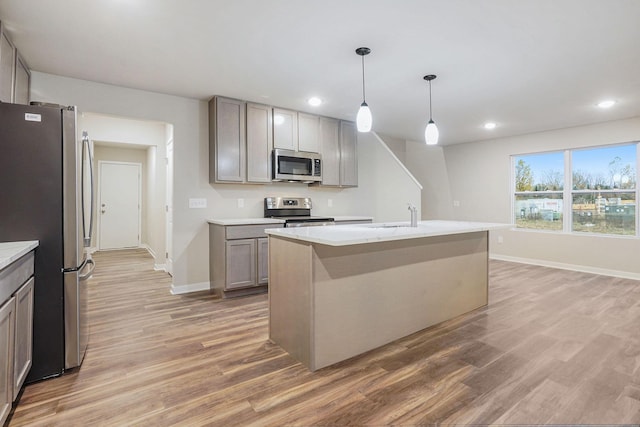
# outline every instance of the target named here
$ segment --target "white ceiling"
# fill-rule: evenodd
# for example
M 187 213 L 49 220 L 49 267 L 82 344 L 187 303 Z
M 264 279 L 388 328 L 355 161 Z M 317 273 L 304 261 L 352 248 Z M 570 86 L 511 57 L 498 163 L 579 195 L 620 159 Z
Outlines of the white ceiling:
M 353 50 L 364 45 L 373 50 L 365 59 L 367 101 L 373 113 L 375 131 L 420 142 L 428 116 L 428 87 L 422 76 L 435 73 L 439 77 L 433 81 L 433 117 L 439 127 L 441 144 L 451 144 L 640 116 L 640 0 L 161 0 L 0 0 L 0 18 L 32 70 L 204 100 L 217 94 L 353 120 L 361 100 L 361 60 Z M 594 105 L 607 97 L 619 101 L 611 110 L 600 110 Z M 317 109 L 304 102 L 314 94 L 326 102 Z M 482 128 L 485 121 L 495 121 L 499 126 L 491 132 Z

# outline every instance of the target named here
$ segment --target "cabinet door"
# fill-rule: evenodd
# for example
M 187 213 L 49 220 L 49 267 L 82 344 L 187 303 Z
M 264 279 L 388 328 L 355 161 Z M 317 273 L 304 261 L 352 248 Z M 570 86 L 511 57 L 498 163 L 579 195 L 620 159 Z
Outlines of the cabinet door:
M 340 121 L 340 151 L 341 155 L 340 174 L 340 180 L 341 186 L 358 186 L 357 149 L 357 135 L 355 123 L 352 122 Z
M 213 137 L 213 147 L 210 146 L 210 154 L 215 153 L 209 164 L 214 165 L 215 175 L 210 177 L 210 182 L 241 182 L 245 181 L 246 153 L 245 126 L 246 126 L 244 102 L 237 100 L 220 97 L 216 97 L 209 102 L 210 141 Z
M 24 61 L 20 55 L 16 53 L 15 79 L 14 84 L 14 103 L 28 105 L 30 98 L 29 94 L 30 82 L 30 72 Z
M 298 121 L 297 112 L 283 109 L 273 108 L 273 143 L 275 148 L 294 150 L 298 151 Z
M 6 34 L 2 23 L 0 23 L 0 101 L 8 103 L 12 102 L 13 80 L 13 76 L 15 64 L 15 50 L 13 45 Z
M 320 120 L 319 116 L 302 113 L 298 113 L 298 150 L 301 151 L 319 153 Z
M 15 294 L 16 302 L 16 324 L 15 329 L 16 333 L 15 338 L 13 394 L 16 398 L 32 365 L 32 351 L 33 317 L 34 285 L 34 279 L 32 276 Z
M 11 410 L 13 399 L 13 365 L 14 343 L 15 321 L 15 298 L 12 297 L 0 307 L 0 425 L 3 425 Z
M 271 154 L 273 146 L 272 119 L 272 107 L 258 104 L 247 103 L 246 110 L 247 176 L 247 182 L 259 182 L 264 183 L 271 182 Z
M 255 286 L 257 284 L 256 265 L 256 239 L 243 239 L 239 240 L 230 240 L 226 242 L 226 278 L 225 289 L 231 289 Z
M 335 186 L 340 186 L 340 163 L 339 120 L 335 119 L 322 117 L 320 120 L 320 151 L 322 158 L 322 185 Z
M 260 285 L 268 283 L 268 238 L 257 238 L 257 245 L 258 253 L 257 257 L 258 269 L 258 284 Z

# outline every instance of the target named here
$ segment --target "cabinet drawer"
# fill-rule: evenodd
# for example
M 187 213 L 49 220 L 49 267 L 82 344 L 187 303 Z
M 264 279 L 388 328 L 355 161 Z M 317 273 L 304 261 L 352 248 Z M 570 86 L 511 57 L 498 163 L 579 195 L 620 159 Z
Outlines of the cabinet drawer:
M 240 239 L 255 238 L 268 237 L 264 230 L 271 228 L 279 228 L 285 225 L 281 223 L 276 223 L 274 224 L 246 225 L 234 226 L 226 226 L 226 240 Z
M 0 271 L 0 303 L 4 302 L 8 298 L 24 283 L 34 274 L 34 252 L 32 251 L 12 263 L 4 269 Z

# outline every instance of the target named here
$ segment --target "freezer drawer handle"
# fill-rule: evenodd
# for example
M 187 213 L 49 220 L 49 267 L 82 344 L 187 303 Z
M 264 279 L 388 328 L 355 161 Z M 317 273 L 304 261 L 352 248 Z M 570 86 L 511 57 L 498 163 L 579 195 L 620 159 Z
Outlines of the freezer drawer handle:
M 79 276 L 79 280 L 81 281 L 89 279 L 92 275 L 94 271 L 95 267 L 95 263 L 92 258 L 88 258 L 86 261 L 85 265 L 87 264 L 91 264 L 91 266 L 90 270 L 86 274 L 82 275 Z

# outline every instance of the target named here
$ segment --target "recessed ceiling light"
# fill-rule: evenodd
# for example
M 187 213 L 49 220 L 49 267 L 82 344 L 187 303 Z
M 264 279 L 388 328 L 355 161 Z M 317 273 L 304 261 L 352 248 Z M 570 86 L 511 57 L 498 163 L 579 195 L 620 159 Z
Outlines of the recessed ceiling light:
M 496 128 L 497 124 L 493 122 L 488 122 L 484 124 L 484 128 L 490 130 Z
M 322 100 L 320 98 L 316 97 L 312 97 L 308 99 L 308 104 L 312 106 L 318 106 L 322 104 Z
M 613 100 L 605 100 L 600 102 L 596 105 L 600 108 L 606 109 L 611 107 L 617 102 Z

